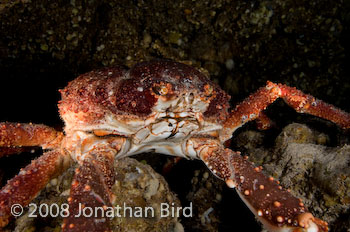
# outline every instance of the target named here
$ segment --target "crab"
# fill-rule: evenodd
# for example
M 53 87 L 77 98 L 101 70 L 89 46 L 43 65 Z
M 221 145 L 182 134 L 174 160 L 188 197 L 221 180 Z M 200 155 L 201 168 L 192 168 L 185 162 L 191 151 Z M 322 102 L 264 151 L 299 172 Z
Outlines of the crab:
M 15 204 L 28 205 L 45 186 L 49 180 L 59 175 L 74 163 L 78 163 L 68 197 L 68 213 L 62 224 L 62 231 L 111 231 L 110 220 L 103 212 L 113 205 L 114 197 L 111 188 L 115 181 L 114 163 L 120 158 L 144 152 L 153 152 L 193 159 L 201 159 L 214 175 L 226 182 L 227 186 L 236 190 L 243 201 L 262 224 L 270 231 L 328 231 L 327 223 L 313 216 L 299 199 L 280 186 L 278 181 L 263 174 L 262 167 L 256 167 L 242 155 L 225 147 L 225 142 L 229 140 L 235 130 L 250 121 L 257 120 L 261 128 L 268 128 L 269 120 L 263 111 L 277 99 L 281 98 L 297 112 L 311 114 L 331 121 L 343 128 L 350 128 L 350 114 L 289 86 L 269 82 L 231 110 L 229 103 L 230 96 L 201 72 L 190 66 L 168 60 L 156 60 L 137 64 L 129 70 L 119 67 L 105 68 L 84 74 L 69 83 L 67 87 L 61 90 L 62 99 L 58 104 L 60 115 L 65 123 L 64 133 L 40 124 L 4 122 L 0 124 L 0 155 L 9 155 L 29 146 L 38 146 L 44 148 L 45 153 L 23 169 L 0 190 L 0 227 L 5 227 L 13 217 L 10 208 Z M 103 208 L 93 220 L 78 214 L 80 205 Z

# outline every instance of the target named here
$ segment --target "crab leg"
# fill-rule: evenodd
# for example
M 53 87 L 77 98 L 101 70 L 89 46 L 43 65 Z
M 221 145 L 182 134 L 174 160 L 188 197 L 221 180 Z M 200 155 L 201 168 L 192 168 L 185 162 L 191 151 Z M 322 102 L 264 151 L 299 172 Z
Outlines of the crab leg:
M 86 155 L 80 165 L 76 170 L 70 192 L 70 197 L 68 198 L 69 208 L 69 216 L 64 221 L 62 227 L 63 231 L 69 232 L 78 231 L 110 231 L 110 225 L 109 218 L 107 214 L 107 209 L 111 213 L 113 199 L 113 195 L 111 191 L 111 188 L 114 183 L 115 174 L 114 169 L 114 159 L 112 155 L 107 154 L 104 152 L 100 152 L 96 155 Z
M 262 111 L 261 111 L 259 115 L 256 119 L 257 128 L 260 130 L 266 130 L 271 128 L 273 124 L 273 123 L 269 117 Z
M 290 106 L 298 112 L 302 113 L 306 113 L 329 120 L 337 124 L 343 128 L 350 128 L 350 114 L 322 101 L 317 99 L 310 95 L 304 94 L 301 90 L 281 84 L 276 84 L 268 81 L 266 86 L 259 89 L 258 91 L 251 95 L 241 103 L 231 112 L 229 117 L 224 124 L 225 131 L 221 136 L 221 140 L 225 141 L 230 138 L 233 132 L 239 127 L 249 121 L 259 118 L 263 110 L 264 110 L 277 99 L 281 98 Z
M 50 127 L 40 124 L 15 123 L 7 122 L 2 122 L 0 125 L 0 157 L 8 154 L 17 153 L 25 149 L 21 147 L 34 146 L 40 146 L 45 149 L 54 149 L 58 147 L 60 143 L 63 138 L 63 133 L 57 131 Z
M 210 143 L 205 139 L 195 138 L 190 141 L 191 146 L 198 156 L 216 176 L 225 181 L 230 188 L 235 188 L 241 198 L 249 208 L 264 225 L 270 231 L 302 231 L 301 228 L 308 232 L 315 231 L 328 231 L 327 223 L 319 219 L 315 218 L 307 210 L 300 199 L 293 196 L 289 191 L 285 190 L 271 177 L 266 177 L 261 171 L 262 167 L 256 167 L 239 153 L 225 148 L 214 140 Z
M 38 159 L 34 160 L 27 166 L 19 172 L 19 174 L 10 180 L 8 182 L 0 191 L 0 228 L 6 226 L 12 216 L 11 213 L 11 208 L 14 204 L 18 204 L 24 207 L 31 202 L 32 199 L 35 198 L 42 188 L 44 188 L 48 181 L 56 175 L 62 172 L 68 165 L 70 158 L 69 156 L 62 155 L 59 150 L 54 150 L 45 153 L 40 157 Z

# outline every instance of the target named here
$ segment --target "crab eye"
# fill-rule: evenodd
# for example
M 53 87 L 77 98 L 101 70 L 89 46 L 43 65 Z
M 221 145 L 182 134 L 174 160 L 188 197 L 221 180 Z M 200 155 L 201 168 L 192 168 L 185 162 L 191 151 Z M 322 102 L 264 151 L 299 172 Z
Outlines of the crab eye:
M 168 92 L 169 91 L 167 87 L 163 85 L 159 85 L 161 86 L 154 86 L 152 89 L 155 94 L 160 95 L 166 95 Z
M 204 86 L 205 95 L 209 96 L 212 95 L 213 91 L 213 87 L 211 85 L 207 84 Z

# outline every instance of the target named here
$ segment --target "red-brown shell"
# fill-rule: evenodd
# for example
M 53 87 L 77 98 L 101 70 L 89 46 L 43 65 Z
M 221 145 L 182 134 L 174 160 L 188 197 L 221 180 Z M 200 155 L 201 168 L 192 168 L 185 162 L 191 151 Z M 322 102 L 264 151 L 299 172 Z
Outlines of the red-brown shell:
M 158 95 L 156 88 L 158 85 L 167 86 L 171 88 L 165 96 L 170 99 L 185 93 L 192 93 L 198 96 L 208 99 L 208 85 L 211 93 L 209 106 L 203 115 L 205 119 L 212 121 L 222 121 L 227 117 L 229 105 L 228 102 L 230 97 L 206 76 L 195 68 L 184 64 L 166 60 L 154 60 L 156 61 L 143 62 L 136 65 L 128 71 L 121 67 L 105 68 L 96 71 L 92 71 L 82 75 L 70 82 L 66 88 L 61 91 L 62 96 L 62 100 L 59 105 L 60 113 L 63 118 L 65 113 L 84 113 L 86 122 L 91 120 L 95 121 L 102 118 L 107 113 L 141 118 L 145 118 L 152 113 L 152 108 L 157 103 Z

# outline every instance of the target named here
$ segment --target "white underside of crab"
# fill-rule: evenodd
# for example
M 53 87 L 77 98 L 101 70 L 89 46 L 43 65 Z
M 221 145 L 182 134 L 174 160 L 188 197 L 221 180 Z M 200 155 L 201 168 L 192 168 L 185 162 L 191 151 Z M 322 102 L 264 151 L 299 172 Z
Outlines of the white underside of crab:
M 121 150 L 116 156 L 116 158 L 124 157 L 146 152 L 152 152 L 188 158 L 198 158 L 198 154 L 194 151 L 193 144 L 187 139 L 193 136 L 193 131 L 197 131 L 197 134 L 201 134 L 205 135 L 210 132 L 214 132 L 220 129 L 220 127 L 214 125 L 208 126 L 198 131 L 199 126 L 196 121 L 180 120 L 176 120 L 171 118 L 167 118 L 151 124 L 146 127 L 142 127 L 133 133 L 127 134 L 125 142 Z M 85 154 L 104 143 L 107 145 L 111 141 L 111 137 L 98 137 L 92 133 L 89 133 L 85 131 L 75 131 L 71 139 L 76 144 L 80 144 L 80 146 L 76 146 L 71 154 L 75 160 L 81 160 Z M 116 128 L 109 125 L 100 125 L 98 128 L 94 127 L 93 130 L 102 130 L 106 132 L 108 131 L 112 134 L 119 135 L 121 134 L 120 128 L 125 128 L 124 126 Z M 94 141 L 95 142 L 83 142 L 89 140 Z M 125 129 L 122 134 L 125 136 Z
M 222 129 L 221 125 L 209 122 L 203 120 L 202 113 L 209 106 L 195 97 L 186 95 L 175 100 L 165 102 L 162 98 L 158 98 L 158 102 L 154 108 L 154 113 L 149 116 L 146 120 L 127 120 L 123 121 L 117 116 L 111 114 L 107 114 L 102 121 L 97 124 L 89 126 L 76 124 L 72 125 L 66 124 L 66 130 L 73 135 L 71 137 L 72 144 L 81 144 L 69 149 L 74 160 L 83 160 L 85 154 L 104 143 L 110 142 L 110 136 L 121 136 L 126 138 L 122 148 L 115 157 L 118 158 L 146 152 L 152 152 L 188 158 L 199 158 L 192 144 L 188 139 L 195 135 L 200 136 L 216 135 L 216 132 Z M 93 131 L 103 131 L 104 134 L 109 135 L 108 139 L 103 136 L 99 137 L 94 134 Z M 75 123 L 77 120 L 77 115 L 73 114 L 64 116 L 68 118 L 74 118 Z M 192 111 L 180 111 L 185 108 Z M 90 142 L 83 142 L 88 140 Z

